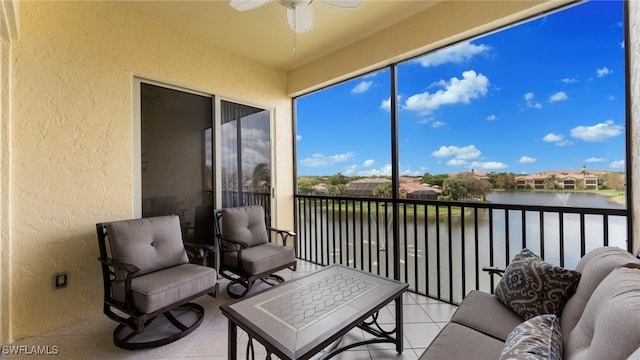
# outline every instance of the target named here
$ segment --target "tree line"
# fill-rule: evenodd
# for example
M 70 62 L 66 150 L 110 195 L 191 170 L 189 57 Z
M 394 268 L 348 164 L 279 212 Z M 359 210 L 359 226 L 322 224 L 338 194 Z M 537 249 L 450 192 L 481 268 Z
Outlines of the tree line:
M 454 174 L 435 174 L 425 173 L 421 178 L 421 183 L 428 186 L 437 187 L 443 189 L 443 195 L 439 196 L 438 200 L 469 200 L 484 201 L 488 193 L 495 190 L 513 191 L 518 189 L 516 175 L 511 172 L 489 173 L 485 176 L 478 176 L 473 171 Z M 326 194 L 332 196 L 342 196 L 347 195 L 347 183 L 364 178 L 364 176 L 346 176 L 340 173 L 329 176 L 304 176 L 298 177 L 298 193 L 302 195 L 316 194 L 316 186 L 323 183 L 326 187 Z M 617 172 L 604 173 L 598 177 L 598 188 L 615 190 L 621 192 L 625 190 L 625 173 Z M 373 196 L 387 198 L 391 196 L 391 181 L 380 185 L 373 189 Z M 544 189 L 549 190 L 561 189 L 560 180 L 556 175 L 549 175 L 544 181 Z M 531 189 L 528 183 L 524 189 Z M 391 177 L 378 177 L 389 179 Z

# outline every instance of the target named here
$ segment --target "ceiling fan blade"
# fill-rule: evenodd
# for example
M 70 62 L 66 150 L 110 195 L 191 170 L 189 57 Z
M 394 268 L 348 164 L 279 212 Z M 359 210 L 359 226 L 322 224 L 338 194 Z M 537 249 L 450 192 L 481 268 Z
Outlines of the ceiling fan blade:
M 268 3 L 271 0 L 230 0 L 229 5 L 238 11 L 246 11 L 254 9 L 264 5 Z
M 361 5 L 362 1 L 363 0 L 321 0 L 325 3 L 332 6 L 343 8 L 357 8 Z
M 313 27 L 314 23 L 314 12 L 312 6 L 301 6 L 294 9 L 287 9 L 287 17 L 289 25 L 294 32 L 298 34 L 310 31 Z

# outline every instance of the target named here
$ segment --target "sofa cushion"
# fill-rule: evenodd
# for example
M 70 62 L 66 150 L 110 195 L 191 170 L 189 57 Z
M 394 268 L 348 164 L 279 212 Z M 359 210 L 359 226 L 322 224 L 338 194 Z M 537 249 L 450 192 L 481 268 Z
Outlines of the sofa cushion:
M 576 271 L 562 268 L 547 263 L 527 249 L 523 249 L 520 253 L 516 255 L 507 267 L 495 290 L 495 294 L 498 300 L 513 310 L 526 320 L 541 314 L 560 314 L 566 301 L 573 295 L 580 279 L 580 273 Z
M 563 341 L 558 316 L 551 314 L 535 316 L 519 325 L 508 335 L 501 355 L 500 360 L 561 360 L 563 355 Z
M 614 269 L 622 265 L 629 263 L 636 263 L 640 264 L 640 261 L 634 257 L 628 252 L 617 247 L 600 247 L 590 251 L 580 260 L 576 266 L 576 270 L 581 273 L 581 278 L 575 293 L 567 302 L 560 318 L 563 334 L 568 334 L 576 325 L 583 313 L 585 307 L 595 289 L 606 276 Z
M 264 218 L 264 212 L 262 206 L 258 205 L 253 206 L 226 208 L 221 210 L 221 221 L 222 225 L 221 234 L 225 239 L 244 242 L 251 246 L 263 244 L 268 242 L 268 236 Z
M 422 354 L 419 359 L 424 360 L 458 360 L 481 359 L 498 359 L 504 346 L 503 342 L 475 330 L 453 322 L 449 322 L 442 330 L 429 346 Z
M 217 281 L 217 274 L 215 269 L 208 267 L 192 264 L 184 264 L 173 267 L 134 278 L 132 281 L 132 289 L 133 303 L 136 309 L 144 313 L 149 313 L 178 302 L 187 299 L 192 296 L 214 287 Z M 112 291 L 113 298 L 118 301 L 124 302 L 124 284 L 120 282 L 113 286 Z
M 640 347 L 640 265 L 630 263 L 629 267 L 620 267 L 613 270 L 599 285 L 595 290 L 589 300 L 580 319 L 572 331 L 564 334 L 565 344 L 565 358 L 570 360 L 575 359 L 605 359 L 609 360 L 626 359 Z
M 503 341 L 504 341 L 512 330 L 517 326 L 523 322 L 523 319 L 509 308 L 504 305 L 493 295 L 485 292 L 474 290 L 467 295 L 454 314 L 451 321 L 467 326 Z
M 145 218 L 112 222 L 107 224 L 107 231 L 113 259 L 119 261 L 137 266 L 141 270 L 134 275 L 138 276 L 169 267 L 187 263 L 188 259 L 182 239 L 181 229 L 178 215 Z

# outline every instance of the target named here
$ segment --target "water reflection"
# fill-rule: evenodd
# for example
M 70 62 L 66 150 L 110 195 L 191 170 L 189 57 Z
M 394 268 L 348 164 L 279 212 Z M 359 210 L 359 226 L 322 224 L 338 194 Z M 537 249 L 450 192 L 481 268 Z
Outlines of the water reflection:
M 610 245 L 626 248 L 626 216 L 585 215 L 552 211 L 525 211 L 504 209 L 428 207 L 414 203 L 401 205 L 399 221 L 399 255 L 394 257 L 393 219 L 391 207 L 381 203 L 364 200 L 348 200 L 340 202 L 301 202 L 300 225 L 298 239 L 301 258 L 325 264 L 341 263 L 389 277 L 393 277 L 394 259 L 398 258 L 402 280 L 408 282 L 414 291 L 447 300 L 458 301 L 471 289 L 491 290 L 494 285 L 489 276 L 481 270 L 484 265 L 505 266 L 520 249 L 526 247 L 543 256 L 548 262 L 573 269 L 581 256 L 581 240 L 584 235 L 584 247 L 586 251 L 603 245 L 606 230 Z M 559 200 L 570 206 L 584 205 L 587 198 L 589 207 L 593 208 L 594 198 L 571 195 Z M 531 193 L 519 199 L 511 195 L 513 203 L 523 205 Z

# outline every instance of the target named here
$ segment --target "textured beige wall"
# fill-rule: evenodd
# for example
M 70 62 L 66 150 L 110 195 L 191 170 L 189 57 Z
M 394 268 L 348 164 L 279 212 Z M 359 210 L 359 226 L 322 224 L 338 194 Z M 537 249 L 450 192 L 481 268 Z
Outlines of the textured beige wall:
M 629 37 L 626 44 L 627 50 L 631 55 L 630 60 L 628 64 L 630 76 L 629 82 L 630 90 L 630 97 L 626 100 L 630 102 L 631 114 L 631 128 L 627 130 L 631 132 L 632 143 L 629 150 L 631 157 L 631 170 L 632 192 L 631 197 L 632 209 L 632 229 L 633 249 L 637 250 L 640 246 L 640 203 L 640 145 L 638 142 L 640 138 L 640 1 L 628 1 L 629 15 Z
M 97 315 L 101 312 L 102 282 L 97 260 L 98 252 L 94 223 L 132 217 L 134 213 L 133 170 L 132 105 L 133 76 L 145 77 L 274 109 L 278 140 L 277 154 L 291 154 L 291 101 L 285 96 L 286 74 L 230 53 L 144 19 L 104 2 L 38 2 L 26 1 L 20 7 L 19 37 L 11 43 L 12 82 L 11 189 L 10 244 L 12 248 L 11 311 L 11 339 L 15 340 Z M 292 160 L 290 156 L 279 156 L 277 166 L 279 195 L 279 226 L 292 226 L 292 216 L 291 178 Z M 61 271 L 69 271 L 69 285 L 66 289 L 53 290 L 52 275 Z
M 506 25 L 560 6 L 569 2 L 568 0 L 546 1 L 541 0 L 525 1 L 506 1 L 502 0 L 478 1 L 461 0 L 442 2 L 396 25 L 390 27 L 329 55 L 290 71 L 288 77 L 287 93 L 293 97 L 351 77 L 443 47 Z
M 11 40 L 17 36 L 17 5 L 9 1 L 0 1 L 0 8 L 0 344 L 6 344 L 9 340 L 11 291 L 11 256 L 10 223 L 11 214 L 10 209 L 10 136 L 11 132 L 10 121 L 11 77 L 11 46 Z

